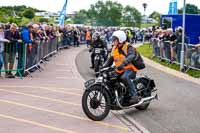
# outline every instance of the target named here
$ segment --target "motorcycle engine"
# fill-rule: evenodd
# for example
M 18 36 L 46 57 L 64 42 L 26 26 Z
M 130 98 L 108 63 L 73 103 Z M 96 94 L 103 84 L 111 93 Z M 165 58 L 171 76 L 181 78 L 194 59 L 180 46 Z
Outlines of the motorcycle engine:
M 145 88 L 145 85 L 144 84 L 140 82 L 140 83 L 137 84 L 136 87 L 138 90 L 141 90 Z

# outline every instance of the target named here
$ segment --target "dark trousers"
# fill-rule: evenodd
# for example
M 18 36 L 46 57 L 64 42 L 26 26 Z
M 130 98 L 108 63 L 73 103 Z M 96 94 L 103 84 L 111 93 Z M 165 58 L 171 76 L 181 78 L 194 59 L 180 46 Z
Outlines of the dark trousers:
M 170 44 L 166 43 L 164 45 L 165 58 L 169 59 L 170 61 L 171 57 L 171 51 Z
M 93 51 L 91 54 L 91 64 L 93 68 L 94 66 L 94 61 L 95 53 Z
M 3 55 L 0 51 L 0 71 L 1 71 L 3 64 Z
M 79 47 L 79 43 L 78 39 L 74 39 L 74 48 L 75 46 Z
M 4 64 L 5 70 L 13 70 L 14 64 L 16 53 L 17 52 L 12 52 L 10 53 L 4 52 L 3 56 L 4 60 Z M 9 63 L 9 68 L 8 66 Z
M 91 41 L 90 40 L 86 40 L 87 46 L 88 48 L 91 44 Z
M 24 44 L 18 44 L 17 46 L 18 60 L 17 69 L 21 71 L 19 71 L 22 75 L 24 72 L 24 56 L 25 52 L 24 54 L 25 51 Z
M 179 44 L 177 44 L 176 47 L 176 52 L 178 61 L 180 64 L 180 62 L 181 58 L 180 60 L 181 56 L 181 52 L 182 46 Z

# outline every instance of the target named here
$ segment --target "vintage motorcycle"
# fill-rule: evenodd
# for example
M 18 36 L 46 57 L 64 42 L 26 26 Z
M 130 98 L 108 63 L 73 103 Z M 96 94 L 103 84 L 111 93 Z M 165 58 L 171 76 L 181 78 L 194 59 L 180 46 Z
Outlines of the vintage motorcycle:
M 99 72 L 100 67 L 102 67 L 105 61 L 105 58 L 104 57 L 106 53 L 106 50 L 103 48 L 93 48 L 93 51 L 95 55 L 94 58 L 94 70 L 96 74 L 97 75 L 98 75 L 97 72 Z
M 88 80 L 85 84 L 84 83 L 85 89 L 82 98 L 82 107 L 85 114 L 91 119 L 95 121 L 100 121 L 102 120 L 109 114 L 110 110 L 119 110 L 131 108 L 135 107 L 136 109 L 141 110 L 146 110 L 150 104 L 150 102 L 154 99 L 158 99 L 158 98 L 157 94 L 153 95 L 151 93 L 156 92 L 154 80 L 151 79 L 147 77 L 138 77 L 131 81 L 136 85 L 138 97 L 139 95 L 141 98 L 140 102 L 136 104 L 132 104 L 129 102 L 130 98 L 129 92 L 127 88 L 122 82 L 119 78 L 119 75 L 115 72 L 115 68 L 113 67 L 107 67 L 109 68 L 104 68 L 99 71 L 99 76 L 95 79 Z

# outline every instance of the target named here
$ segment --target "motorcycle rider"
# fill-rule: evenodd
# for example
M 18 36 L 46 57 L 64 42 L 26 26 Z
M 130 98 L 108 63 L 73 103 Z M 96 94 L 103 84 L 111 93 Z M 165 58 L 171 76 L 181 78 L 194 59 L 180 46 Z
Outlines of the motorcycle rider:
M 101 38 L 101 33 L 99 32 L 94 32 L 92 36 L 92 40 L 91 47 L 89 51 L 92 52 L 91 55 L 91 67 L 89 67 L 93 69 L 94 67 L 94 60 L 95 54 L 94 49 L 97 48 L 107 49 L 107 47 L 103 40 Z M 106 60 L 106 58 L 105 51 L 100 54 L 103 54 L 104 60 Z
M 129 89 L 129 90 L 131 97 L 129 102 L 133 104 L 135 104 L 139 102 L 140 100 L 139 95 L 138 97 L 134 83 L 130 80 L 133 79 L 136 77 L 137 69 L 131 62 L 134 60 L 135 56 L 136 56 L 132 46 L 128 44 L 127 39 L 126 33 L 124 31 L 118 30 L 120 31 L 115 31 L 112 36 L 113 47 L 112 50 L 110 57 L 109 56 L 103 67 L 108 67 L 112 65 L 114 62 L 115 69 L 116 67 L 116 72 L 119 74 L 120 78 L 125 84 Z

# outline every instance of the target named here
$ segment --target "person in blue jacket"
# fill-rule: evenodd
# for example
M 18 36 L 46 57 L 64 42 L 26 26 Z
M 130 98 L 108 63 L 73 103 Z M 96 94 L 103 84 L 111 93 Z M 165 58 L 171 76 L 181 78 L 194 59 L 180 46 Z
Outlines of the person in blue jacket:
M 18 44 L 17 51 L 18 49 L 18 58 L 19 56 L 18 61 L 18 69 L 20 69 L 20 72 L 23 76 L 24 72 L 24 64 L 25 62 L 27 66 L 29 62 L 30 62 L 28 56 L 29 58 L 29 55 L 27 51 L 28 49 L 29 51 L 29 47 L 31 47 L 33 41 L 30 36 L 30 31 L 31 33 L 33 28 L 32 25 L 27 25 L 29 26 L 22 26 L 21 34 L 21 38 L 23 42 L 23 44 Z M 25 60 L 24 56 L 26 52 L 27 59 L 26 57 L 26 62 L 23 61 L 25 61 L 24 58 Z M 20 76 L 17 72 L 16 76 Z M 25 49 L 25 44 L 27 47 L 27 49 Z

